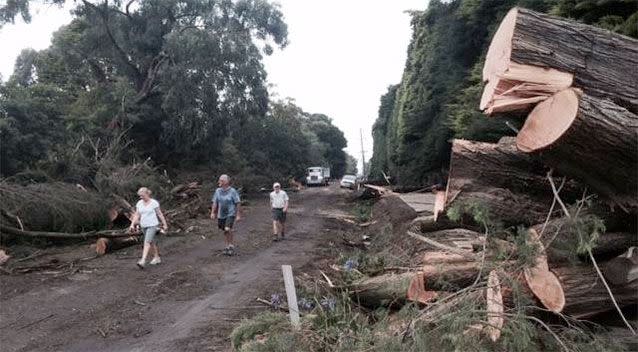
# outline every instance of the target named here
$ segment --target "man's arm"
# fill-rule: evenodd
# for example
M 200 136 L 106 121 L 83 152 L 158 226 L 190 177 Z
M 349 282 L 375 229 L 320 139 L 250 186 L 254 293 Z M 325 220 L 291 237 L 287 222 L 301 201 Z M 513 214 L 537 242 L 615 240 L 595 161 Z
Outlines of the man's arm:
M 285 212 L 289 211 L 288 210 L 289 202 L 289 198 L 287 194 L 287 192 L 284 197 L 285 202 L 283 210 Z
M 234 195 L 234 199 L 236 208 L 236 220 L 240 220 L 242 216 L 241 215 L 241 202 L 239 194 L 235 189 Z
M 212 198 L 212 201 L 210 218 L 214 220 L 216 217 L 218 209 L 218 200 L 217 198 L 218 194 L 217 190 L 216 190 Z
M 214 220 L 216 217 L 216 216 L 218 209 L 218 205 L 216 201 L 214 201 L 211 206 L 211 211 L 210 218 Z

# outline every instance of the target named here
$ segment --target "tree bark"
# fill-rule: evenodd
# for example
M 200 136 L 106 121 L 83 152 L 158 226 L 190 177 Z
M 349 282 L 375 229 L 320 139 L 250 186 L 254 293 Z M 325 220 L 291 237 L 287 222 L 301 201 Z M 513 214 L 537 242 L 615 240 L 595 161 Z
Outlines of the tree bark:
M 625 285 L 633 281 L 638 280 L 638 248 L 632 246 L 627 252 L 605 263 L 602 269 L 603 274 L 610 283 L 614 285 Z
M 99 255 L 103 255 L 110 252 L 127 247 L 142 243 L 142 236 L 127 236 L 129 237 L 112 238 L 108 238 L 102 237 L 97 240 L 96 245 L 96 253 Z
M 576 318 L 584 318 L 615 309 L 612 301 L 605 287 L 593 266 L 569 266 L 551 269 L 558 277 L 565 293 L 565 306 L 563 313 Z M 614 297 L 619 306 L 622 307 L 638 303 L 638 280 L 622 285 L 610 285 Z
M 563 174 L 573 178 L 591 187 L 595 192 L 628 210 L 638 209 L 638 116 L 607 100 L 597 98 L 581 93 L 574 89 L 568 89 L 558 93 L 536 106 L 527 119 L 517 138 L 517 146 L 522 151 L 540 156 L 542 160 Z
M 399 274 L 390 273 L 360 280 L 354 283 L 351 287 L 356 300 L 361 304 L 368 307 L 382 307 L 399 306 L 404 304 L 411 299 L 425 304 L 427 300 L 436 298 L 438 293 L 431 291 L 427 291 L 423 282 L 423 275 L 418 272 L 407 272 Z
M 518 151 L 512 138 L 504 138 L 497 144 L 457 140 L 453 141 L 448 182 L 445 197 L 443 214 L 455 206 L 461 207 L 474 206 L 487 210 L 491 221 L 499 221 L 506 225 L 532 225 L 545 221 L 554 197 L 546 175 L 547 169 L 534 157 Z M 566 182 L 560 194 L 567 203 L 581 197 L 580 188 L 573 182 Z M 438 221 L 442 213 L 436 214 Z
M 508 91 L 507 86 L 515 86 L 521 83 L 534 83 L 533 90 L 542 91 L 535 96 L 542 95 L 543 91 L 551 93 L 552 87 L 565 88 L 564 84 L 582 89 L 592 96 L 608 98 L 616 104 L 638 114 L 638 69 L 638 40 L 603 29 L 521 8 L 513 8 L 502 21 L 490 44 L 483 71 L 483 80 L 493 83 L 501 78 L 508 81 L 501 90 Z M 558 71 L 566 76 L 572 74 L 572 84 L 566 79 L 556 80 L 557 74 L 553 73 L 544 78 L 537 72 L 528 75 L 514 72 L 513 77 L 508 77 L 510 68 L 517 65 L 528 66 L 532 70 L 540 69 Z M 524 94 L 518 98 L 525 98 Z
M 579 215 L 578 219 L 584 219 L 582 222 L 564 218 L 557 218 L 541 224 L 536 225 L 531 228 L 541 237 L 542 241 L 546 248 L 549 262 L 555 264 L 568 262 L 578 257 L 576 251 L 579 241 L 578 228 L 582 227 L 585 232 L 589 231 L 586 223 L 590 213 L 584 212 Z M 638 246 L 638 235 L 631 232 L 607 232 L 600 235 L 596 241 L 592 249 L 592 253 L 597 260 L 606 260 L 624 253 L 629 247 Z M 581 258 L 587 262 L 589 258 Z

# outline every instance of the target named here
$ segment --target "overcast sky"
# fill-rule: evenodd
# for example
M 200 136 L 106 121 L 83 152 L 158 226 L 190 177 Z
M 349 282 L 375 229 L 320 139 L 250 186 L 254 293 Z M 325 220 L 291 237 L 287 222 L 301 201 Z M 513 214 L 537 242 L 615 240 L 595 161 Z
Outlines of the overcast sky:
M 291 97 L 307 112 L 323 113 L 333 118 L 334 123 L 344 132 L 348 141 L 347 151 L 360 160 L 361 154 L 359 130 L 363 129 L 364 148 L 366 152 L 366 159 L 370 158 L 372 149 L 371 127 L 376 117 L 380 95 L 384 93 L 388 85 L 399 82 L 405 62 L 407 48 L 411 36 L 410 17 L 404 10 L 424 10 L 428 0 L 279 0 L 289 29 L 289 45 L 282 51 L 277 51 L 265 60 L 269 83 L 273 85 L 271 91 L 280 98 Z M 5 81 L 12 72 L 15 59 L 23 48 L 43 49 L 49 45 L 52 33 L 60 26 L 71 21 L 69 10 L 74 3 L 70 0 L 65 8 L 49 5 L 41 5 L 33 10 L 33 19 L 30 24 L 18 23 L 0 28 L 0 42 L 4 51 L 0 57 L 0 71 Z

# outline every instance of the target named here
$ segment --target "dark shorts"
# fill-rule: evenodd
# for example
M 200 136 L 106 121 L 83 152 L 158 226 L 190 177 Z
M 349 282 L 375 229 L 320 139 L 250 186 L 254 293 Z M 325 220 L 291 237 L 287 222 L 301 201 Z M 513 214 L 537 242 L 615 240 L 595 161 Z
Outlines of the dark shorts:
M 286 214 L 283 210 L 282 208 L 273 208 L 272 211 L 272 218 L 274 221 L 278 221 L 284 223 L 286 220 Z
M 235 221 L 235 217 L 233 216 L 229 216 L 231 217 L 222 218 L 218 218 L 218 228 L 221 230 L 225 230 L 226 227 L 230 229 L 232 229 Z

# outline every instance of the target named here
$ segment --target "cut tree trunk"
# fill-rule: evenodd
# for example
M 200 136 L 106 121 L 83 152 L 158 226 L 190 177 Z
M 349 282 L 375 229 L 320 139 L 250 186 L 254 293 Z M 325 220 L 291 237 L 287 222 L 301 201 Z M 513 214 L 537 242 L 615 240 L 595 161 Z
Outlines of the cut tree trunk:
M 582 89 L 592 96 L 604 97 L 638 114 L 638 69 L 638 40 L 603 29 L 521 8 L 513 8 L 502 21 L 490 44 L 483 70 L 483 79 L 488 82 L 481 103 L 481 108 L 491 112 L 529 109 L 536 103 L 559 91 L 571 86 Z
M 612 301 L 602 281 L 593 266 L 569 266 L 551 269 L 557 275 L 565 293 L 565 306 L 563 313 L 576 318 L 586 318 L 597 314 L 615 309 Z M 622 285 L 609 285 L 616 301 L 621 308 L 638 303 L 638 280 Z
M 433 291 L 426 291 L 423 279 L 423 275 L 418 272 L 408 272 L 399 274 L 391 273 L 364 279 L 354 283 L 351 288 L 355 297 L 360 304 L 369 307 L 382 307 L 399 306 L 404 304 L 408 301 L 415 301 L 423 303 L 438 297 L 438 293 Z
M 127 247 L 142 243 L 142 236 L 127 236 L 129 237 L 111 238 L 99 238 L 96 243 L 96 253 L 99 255 L 103 255 L 110 252 Z
M 638 115 L 631 112 L 607 100 L 597 98 L 584 94 L 574 89 L 566 89 L 554 95 L 536 106 L 527 119 L 517 138 L 516 144 L 521 151 L 540 155 L 542 160 L 564 175 L 574 178 L 591 187 L 594 191 L 626 209 L 638 210 Z
M 467 257 L 459 254 L 451 253 L 443 251 L 427 251 L 421 255 L 421 263 L 428 265 L 435 265 L 453 263 L 462 263 L 468 261 Z
M 456 206 L 461 209 L 471 207 L 486 210 L 491 221 L 501 222 L 505 225 L 532 225 L 544 222 L 554 198 L 549 181 L 546 177 L 547 169 L 533 156 L 520 152 L 516 147 L 514 138 L 505 137 L 497 144 L 459 140 L 453 141 L 448 182 L 444 200 L 444 210 L 435 215 L 438 221 L 441 215 L 445 216 L 450 209 Z M 561 193 L 563 200 L 570 202 L 583 196 L 575 182 L 566 182 Z
M 612 285 L 625 285 L 633 281 L 638 280 L 638 247 L 631 247 L 626 253 L 611 260 L 606 263 L 605 264 L 602 269 L 604 276 Z
M 576 253 L 579 243 L 579 236 L 577 232 L 579 226 L 584 226 L 582 222 L 575 224 L 573 220 L 562 218 L 557 218 L 544 223 L 533 226 L 529 231 L 535 231 L 541 239 L 546 248 L 549 262 L 555 264 L 573 261 L 579 253 Z M 638 234 L 630 232 L 607 232 L 600 235 L 596 241 L 592 249 L 592 253 L 597 260 L 606 260 L 624 253 L 629 247 L 638 246 Z M 579 215 L 578 219 L 585 219 L 590 216 L 586 211 Z M 588 262 L 589 258 L 581 258 Z

